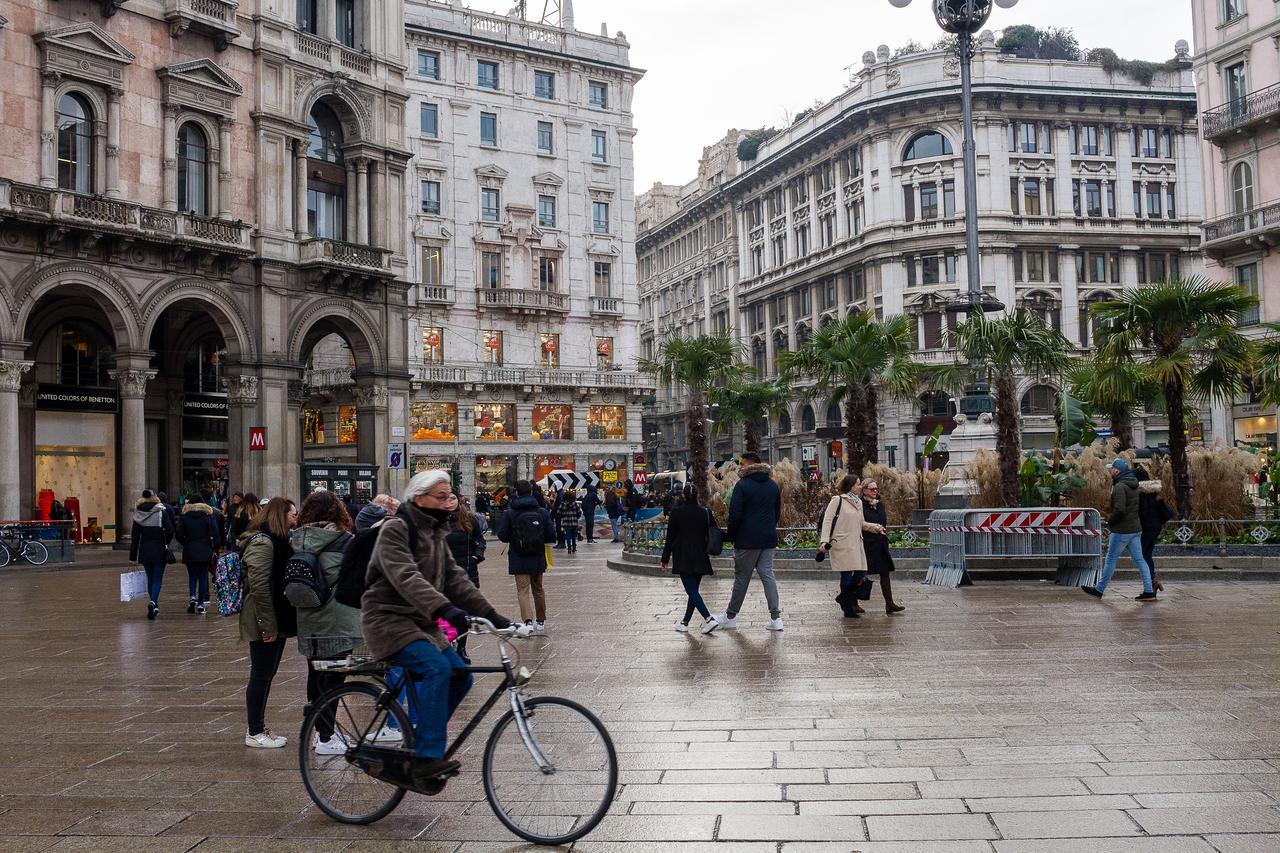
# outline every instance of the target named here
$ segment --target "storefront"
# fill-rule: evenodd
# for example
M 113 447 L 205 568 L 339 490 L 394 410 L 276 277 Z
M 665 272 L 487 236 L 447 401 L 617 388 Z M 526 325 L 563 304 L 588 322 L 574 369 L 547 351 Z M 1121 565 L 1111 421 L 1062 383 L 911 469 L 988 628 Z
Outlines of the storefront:
M 432 402 L 414 402 L 410 408 L 410 437 L 412 441 L 453 441 L 457 439 L 458 425 L 458 411 L 456 403 Z
M 219 493 L 226 493 L 228 447 L 228 420 L 227 399 L 225 394 L 189 394 L 184 395 L 182 411 L 181 463 L 182 493 L 188 495 L 195 494 L 209 486 Z
M 505 455 L 495 455 L 491 456 L 477 456 L 475 462 L 475 475 L 476 493 L 485 492 L 491 495 L 495 495 L 514 486 L 518 476 L 516 457 Z
M 440 470 L 449 471 L 453 487 L 456 491 L 461 489 L 461 474 L 459 460 L 453 456 L 429 454 L 419 454 L 411 452 L 409 459 L 409 470 L 410 476 L 427 471 Z
M 534 405 L 532 413 L 532 430 L 530 438 L 534 440 L 553 441 L 573 441 L 573 411 L 571 406 L 565 405 Z
M 358 444 L 357 412 L 355 405 L 339 405 L 338 410 L 338 444 Z
M 1262 407 L 1259 403 L 1233 406 L 1234 443 L 1238 446 L 1258 449 L 1274 450 L 1277 446 L 1277 415 L 1275 407 Z
M 588 408 L 587 426 L 588 430 L 587 440 L 626 440 L 626 414 L 624 406 L 616 405 L 593 405 Z
M 474 422 L 476 438 L 481 440 L 514 441 L 518 434 L 516 423 L 516 406 L 511 403 L 477 403 L 475 407 Z
M 358 502 L 368 502 L 376 495 L 378 466 L 354 465 L 337 463 L 303 464 L 302 492 L 304 496 L 320 489 L 331 491 L 343 501 L 349 496 L 354 496 Z
M 119 403 L 115 388 L 94 388 L 40 383 L 37 390 L 34 458 L 34 479 L 36 506 L 42 493 L 49 492 L 69 510 L 75 519 L 77 540 L 115 542 L 117 526 L 116 415 Z
M 558 470 L 576 470 L 575 458 L 571 455 L 541 455 L 534 457 L 534 466 L 533 481 L 539 481 L 549 473 Z

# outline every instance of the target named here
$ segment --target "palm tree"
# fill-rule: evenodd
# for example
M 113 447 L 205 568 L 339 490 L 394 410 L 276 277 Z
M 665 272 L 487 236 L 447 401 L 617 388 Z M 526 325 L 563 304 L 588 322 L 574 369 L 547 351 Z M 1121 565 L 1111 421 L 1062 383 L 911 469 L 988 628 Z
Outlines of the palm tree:
M 1018 374 L 1039 376 L 1058 375 L 1068 363 L 1069 343 L 1061 333 L 1047 325 L 1041 318 L 1024 309 L 992 319 L 981 313 L 973 314 L 948 335 L 971 365 L 981 366 L 989 375 L 995 401 L 996 450 L 1001 474 L 1001 497 L 1006 506 L 1018 506 L 1021 494 L 1018 475 L 1021 465 L 1021 421 L 1016 386 Z
M 792 398 L 790 387 L 781 381 L 756 379 L 752 376 L 738 376 L 722 386 L 713 388 L 709 396 L 709 402 L 719 406 L 721 423 L 725 425 L 741 424 L 744 429 L 744 449 L 748 451 L 759 451 L 761 442 L 761 421 L 783 410 Z
M 1280 323 L 1267 323 L 1263 327 L 1276 334 L 1256 343 L 1253 377 L 1263 405 L 1280 405 Z
M 1213 282 L 1200 276 L 1187 279 L 1174 279 L 1124 291 L 1118 299 L 1094 304 L 1093 311 L 1107 329 L 1099 344 L 1100 357 L 1111 363 L 1135 363 L 1162 391 L 1169 422 L 1169 452 L 1178 509 L 1183 519 L 1190 516 L 1190 481 L 1186 451 L 1186 408 L 1188 403 L 1204 401 L 1226 402 L 1242 391 L 1252 366 L 1252 343 L 1237 330 L 1242 315 L 1257 304 L 1257 299 L 1235 285 Z
M 905 398 L 914 397 L 923 369 L 913 358 L 916 341 L 916 328 L 913 318 L 902 314 L 880 321 L 867 313 L 857 313 L 821 328 L 795 351 L 781 354 L 778 359 L 787 385 L 803 375 L 814 383 L 806 394 L 811 397 L 826 391 L 833 401 L 844 405 L 848 472 L 860 474 L 865 465 L 878 459 L 879 395 L 882 388 L 892 397 Z
M 639 368 L 663 384 L 678 383 L 684 386 L 688 394 L 686 413 L 689 458 L 695 484 L 701 496 L 707 495 L 709 465 L 705 405 L 712 389 L 726 383 L 740 371 L 741 344 L 726 335 L 705 335 L 687 338 L 676 332 L 662 342 L 656 359 L 640 359 Z
M 1063 373 L 1071 393 L 1087 403 L 1094 412 L 1107 418 L 1120 452 L 1131 448 L 1133 418 L 1135 411 L 1141 407 L 1150 405 L 1159 398 L 1159 388 L 1135 363 L 1111 362 L 1101 358 L 1096 351 L 1089 358 L 1070 364 Z

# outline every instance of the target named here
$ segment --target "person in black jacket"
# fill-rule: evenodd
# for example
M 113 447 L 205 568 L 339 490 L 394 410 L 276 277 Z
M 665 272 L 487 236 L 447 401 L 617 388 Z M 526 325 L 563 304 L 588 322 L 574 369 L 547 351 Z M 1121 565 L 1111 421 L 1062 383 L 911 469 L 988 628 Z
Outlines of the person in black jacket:
M 606 493 L 604 503 L 611 527 L 613 537 L 611 543 L 621 543 L 621 525 L 625 510 L 622 502 L 615 490 L 611 488 Z
M 714 574 L 708 554 L 708 538 L 711 527 L 715 522 L 710 510 L 700 505 L 696 486 L 691 483 L 684 487 L 684 502 L 671 511 L 667 524 L 667 534 L 661 560 L 661 569 L 665 572 L 674 560 L 673 574 L 680 578 L 687 596 L 687 602 L 684 617 L 674 628 L 679 632 L 688 633 L 688 624 L 695 610 L 704 618 L 704 625 L 711 621 L 711 615 L 699 591 L 702 578 Z
M 1157 592 L 1164 590 L 1163 583 L 1159 580 L 1154 559 L 1154 546 L 1165 524 L 1175 516 L 1174 510 L 1160 497 L 1162 486 L 1161 481 L 1150 477 L 1142 467 L 1135 465 L 1134 472 L 1139 485 L 1139 498 L 1138 511 L 1141 524 L 1141 550 L 1151 572 L 1153 590 Z
M 772 631 L 783 631 L 781 608 L 773 568 L 774 554 L 778 543 L 777 528 L 781 511 L 781 495 L 779 485 L 772 479 L 770 466 L 761 463 L 759 455 L 753 452 L 744 452 L 740 458 L 739 479 L 732 492 L 726 538 L 734 542 L 735 577 L 730 602 L 724 614 L 716 616 L 701 629 L 707 635 L 718 627 L 736 628 L 736 616 L 743 604 L 753 574 L 759 574 L 765 593 L 770 616 L 766 629 Z
M 468 508 L 460 504 L 455 512 L 449 516 L 449 532 L 446 536 L 446 542 L 458 566 L 464 569 L 472 583 L 478 588 L 480 584 L 478 566 L 485 558 L 486 543 L 483 524 L 480 518 Z
M 158 600 L 162 585 L 165 568 L 172 555 L 168 547 L 175 534 L 174 525 L 166 508 L 156 498 L 150 489 L 145 489 L 136 505 L 130 532 L 130 560 L 139 563 L 146 572 L 149 598 L 147 618 L 153 620 L 159 615 Z
M 893 598 L 890 575 L 895 570 L 887 535 L 883 533 L 863 531 L 863 546 L 866 557 L 868 573 L 878 574 L 887 614 L 892 615 L 904 611 L 905 607 L 896 604 Z M 862 505 L 864 521 L 887 528 L 888 524 L 886 507 L 880 496 L 878 484 L 873 480 L 866 480 L 862 487 Z
M 590 543 L 595 543 L 595 516 L 596 510 L 600 503 L 600 497 L 596 486 L 588 486 L 586 493 L 580 502 L 585 528 L 585 542 Z
M 551 515 L 536 498 L 537 487 L 525 479 L 516 482 L 516 497 L 498 519 L 495 528 L 495 534 L 499 540 L 510 545 L 508 552 L 508 572 L 515 577 L 521 618 L 539 634 L 545 633 L 546 611 L 543 580 L 547 567 L 545 546 L 554 542 L 555 533 Z M 537 526 L 542 542 L 532 541 L 521 543 L 520 531 L 532 531 Z
M 215 556 L 223 544 L 221 515 L 209 505 L 197 502 L 188 502 L 177 524 L 176 537 L 183 547 L 183 561 L 188 572 L 189 599 L 187 614 L 205 614 L 209 591 L 209 576 Z

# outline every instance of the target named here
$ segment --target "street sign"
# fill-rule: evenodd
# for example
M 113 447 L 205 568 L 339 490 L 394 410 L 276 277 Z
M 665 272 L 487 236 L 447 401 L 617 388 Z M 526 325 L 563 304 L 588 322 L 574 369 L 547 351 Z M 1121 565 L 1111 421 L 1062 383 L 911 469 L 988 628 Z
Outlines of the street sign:
M 644 454 L 634 454 L 634 464 L 637 466 L 644 466 L 646 463 L 646 458 Z
M 547 475 L 548 483 L 551 488 L 582 489 L 593 487 L 598 488 L 601 482 L 600 474 L 589 472 L 552 472 Z
M 265 451 L 266 447 L 266 427 L 249 427 L 249 451 Z
M 1108 428 L 1097 428 L 1095 431 L 1096 438 L 1103 440 L 1110 439 L 1113 435 L 1113 431 Z
M 405 451 L 405 445 L 402 443 L 392 443 L 388 445 L 387 464 L 388 469 L 397 470 L 404 470 L 407 466 L 407 459 Z
M 602 482 L 610 484 L 616 484 L 618 481 L 618 472 L 615 470 L 607 470 L 601 473 Z
M 633 484 L 637 486 L 642 486 L 647 484 L 647 472 L 642 470 L 633 471 L 632 480 Z

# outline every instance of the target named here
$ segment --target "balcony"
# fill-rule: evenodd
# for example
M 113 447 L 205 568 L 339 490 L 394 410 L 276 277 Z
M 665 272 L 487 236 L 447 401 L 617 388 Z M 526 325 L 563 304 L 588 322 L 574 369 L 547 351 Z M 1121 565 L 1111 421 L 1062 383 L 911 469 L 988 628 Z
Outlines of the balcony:
M 594 316 L 619 317 L 623 315 L 623 301 L 621 298 L 611 297 L 591 296 L 591 302 L 590 313 Z
M 459 384 L 467 381 L 467 370 L 463 368 L 438 365 L 424 365 L 416 368 L 417 380 L 425 384 Z
M 476 293 L 477 306 L 481 309 L 490 309 L 507 310 L 517 314 L 567 314 L 569 310 L 569 297 L 565 294 L 537 289 L 493 288 L 477 288 Z
M 1219 145 L 1223 145 L 1234 135 L 1266 125 L 1275 125 L 1280 112 L 1280 83 L 1247 94 L 1243 97 L 1206 111 L 1202 115 L 1203 137 Z
M 321 63 L 324 71 L 342 71 L 368 75 L 373 72 L 373 57 L 369 52 L 303 32 L 295 32 L 294 37 L 297 52 Z M 189 0 L 189 2 L 209 2 L 212 0 Z
M 1273 201 L 1255 207 L 1246 212 L 1204 222 L 1202 250 L 1205 255 L 1218 259 L 1244 251 L 1260 249 L 1269 249 L 1280 242 L 1280 201 Z
M 324 368 L 304 370 L 303 381 L 305 387 L 317 391 L 355 385 L 351 368 Z
M 336 284 L 351 285 L 393 279 L 394 275 L 390 267 L 391 251 L 372 246 L 322 238 L 314 238 L 301 243 L 300 268 L 313 274 L 314 280 L 327 286 Z
M 621 370 L 536 368 L 481 366 L 460 366 L 424 365 L 416 368 L 416 381 L 426 384 L 469 384 L 477 389 L 502 387 L 575 389 L 586 395 L 594 389 L 624 391 L 634 394 L 648 394 L 653 392 L 651 380 L 643 374 Z M 346 382 L 350 382 L 350 371 L 346 370 Z
M 420 305 L 453 305 L 455 300 L 453 287 L 449 285 L 421 285 L 418 301 Z
M 165 0 L 164 18 L 169 23 L 171 36 L 177 38 L 189 31 L 208 36 L 214 39 L 217 51 L 223 51 L 232 40 L 241 34 L 237 24 L 238 3 L 234 0 Z

